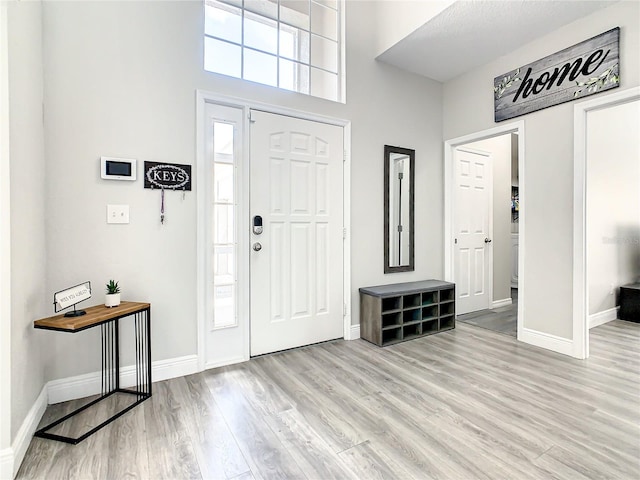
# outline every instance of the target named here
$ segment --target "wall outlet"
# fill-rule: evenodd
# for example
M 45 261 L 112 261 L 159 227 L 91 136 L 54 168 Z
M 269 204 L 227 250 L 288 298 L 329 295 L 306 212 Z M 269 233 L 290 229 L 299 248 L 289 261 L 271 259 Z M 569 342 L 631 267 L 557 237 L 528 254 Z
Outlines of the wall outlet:
M 107 224 L 129 224 L 129 205 L 107 205 Z
M 614 285 L 612 282 L 610 285 L 610 289 L 609 293 L 610 295 L 614 295 L 615 289 Z

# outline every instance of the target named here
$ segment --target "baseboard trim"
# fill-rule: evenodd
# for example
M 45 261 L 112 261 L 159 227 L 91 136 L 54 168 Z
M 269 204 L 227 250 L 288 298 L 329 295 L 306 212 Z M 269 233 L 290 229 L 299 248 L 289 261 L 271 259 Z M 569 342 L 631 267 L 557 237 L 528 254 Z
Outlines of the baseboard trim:
M 14 458 L 13 449 L 10 447 L 0 450 L 0 480 L 11 480 L 14 476 L 13 472 Z
M 52 404 L 85 397 L 101 393 L 101 372 L 92 372 L 92 373 L 50 381 L 47 385 L 48 397 L 48 403 Z M 176 358 L 156 361 L 152 363 L 152 376 L 153 382 L 161 381 L 191 374 L 198 372 L 198 359 L 196 354 Z M 134 386 L 136 382 L 135 373 L 135 365 L 121 367 L 120 378 L 120 385 L 124 388 Z
M 94 372 L 87 374 L 51 381 L 45 385 L 28 413 L 16 435 L 11 447 L 0 451 L 0 480 L 11 479 L 16 475 L 39 423 L 48 405 L 54 403 L 81 398 L 100 393 L 101 387 L 101 372 Z M 157 361 L 152 363 L 152 377 L 154 382 L 160 381 L 192 374 L 198 371 L 197 354 L 177 358 Z M 135 385 L 135 365 L 121 368 L 121 386 L 128 387 Z
M 358 324 L 356 325 L 351 325 L 349 333 L 349 338 L 345 340 L 356 340 L 360 338 L 360 325 Z
M 521 334 L 518 337 L 519 340 L 525 343 L 539 347 L 569 356 L 573 356 L 573 344 L 572 340 L 557 336 L 525 328 L 522 328 Z
M 490 309 L 494 309 L 511 305 L 513 304 L 512 298 L 506 298 L 501 300 L 493 301 Z
M 92 373 L 50 381 L 47 383 L 48 399 L 48 404 L 53 404 L 75 399 L 82 398 L 99 393 L 101 389 L 101 372 L 94 372 Z
M 172 359 L 157 361 L 152 363 L 152 377 L 154 382 L 161 381 L 188 375 L 194 374 L 199 372 L 197 355 L 189 355 L 187 356 L 179 357 Z M 131 377 L 133 381 L 135 378 L 135 371 L 132 365 Z M 131 385 L 135 384 L 134 380 Z
M 612 321 L 618 318 L 618 313 L 619 307 L 615 307 L 589 316 L 589 329 L 599 326 Z
M 39 395 L 29 411 L 16 435 L 12 445 L 12 452 L 13 456 L 12 463 L 12 478 L 16 475 L 23 460 L 32 438 L 43 415 L 47 407 L 47 386 L 45 385 L 42 389 Z

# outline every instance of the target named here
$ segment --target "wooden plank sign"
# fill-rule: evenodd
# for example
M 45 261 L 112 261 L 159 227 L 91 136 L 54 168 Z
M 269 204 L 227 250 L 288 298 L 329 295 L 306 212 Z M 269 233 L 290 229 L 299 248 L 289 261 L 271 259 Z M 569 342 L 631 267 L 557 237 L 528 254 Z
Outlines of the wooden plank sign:
M 556 53 L 495 78 L 494 83 L 494 107 L 495 121 L 498 122 L 611 89 L 619 86 L 619 37 L 620 29 L 617 27 L 611 30 Z
M 144 161 L 144 188 L 150 188 L 176 190 L 182 190 L 191 191 L 191 184 L 192 180 L 191 171 L 191 165 L 167 163 L 150 162 Z

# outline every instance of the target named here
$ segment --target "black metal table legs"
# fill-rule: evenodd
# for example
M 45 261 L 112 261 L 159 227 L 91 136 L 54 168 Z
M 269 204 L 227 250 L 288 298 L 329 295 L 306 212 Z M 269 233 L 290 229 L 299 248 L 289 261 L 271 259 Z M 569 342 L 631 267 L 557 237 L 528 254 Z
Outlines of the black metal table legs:
M 138 312 L 126 316 L 134 315 L 135 351 L 135 372 L 131 372 L 131 376 L 135 375 L 135 386 L 131 388 L 120 388 L 121 376 L 126 379 L 124 383 L 131 383 L 128 381 L 129 369 L 123 372 L 120 368 L 119 320 L 124 317 L 115 318 L 100 324 L 102 361 L 101 376 L 101 396 L 35 432 L 34 436 L 75 444 L 80 442 L 115 420 L 148 398 L 152 396 L 151 359 L 151 336 L 150 307 Z M 135 401 L 118 411 L 106 420 L 76 438 L 50 433 L 48 431 L 117 393 L 136 395 Z

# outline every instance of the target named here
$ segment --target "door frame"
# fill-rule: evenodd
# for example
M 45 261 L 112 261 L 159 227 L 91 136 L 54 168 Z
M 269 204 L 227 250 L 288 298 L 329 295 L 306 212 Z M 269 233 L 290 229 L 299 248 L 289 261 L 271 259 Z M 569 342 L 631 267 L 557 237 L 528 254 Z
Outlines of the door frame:
M 488 215 L 488 227 L 487 231 L 489 238 L 493 239 L 493 180 L 494 164 L 492 154 L 489 152 L 461 145 L 454 149 L 453 173 L 454 177 L 454 181 L 457 185 L 457 165 L 455 161 L 455 151 L 460 151 L 485 157 L 490 165 L 491 175 L 489 180 Z M 493 248 L 489 248 L 487 253 L 488 257 L 489 267 L 487 286 L 487 293 L 488 297 L 487 308 L 491 309 L 493 302 Z M 454 231 L 454 239 L 456 222 L 455 213 L 455 198 L 456 190 L 453 191 L 454 199 L 453 222 L 452 227 Z M 454 257 L 453 262 L 454 269 L 453 274 L 455 279 L 455 259 L 456 251 L 454 242 L 454 248 L 453 253 Z M 456 304 L 456 312 L 458 312 L 458 308 Z
M 7 6 L 5 2 L 0 2 L 0 9 L 0 332 L 0 383 L 1 387 L 0 392 L 0 432 L 0 478 L 14 478 L 13 453 L 11 449 L 11 306 L 11 264 L 10 205 L 10 150 L 9 146 L 10 134 L 8 43 L 8 23 Z
M 249 181 L 250 123 L 250 111 L 255 110 L 338 126 L 344 128 L 343 177 L 343 325 L 343 334 L 345 341 L 356 337 L 352 336 L 351 317 L 351 191 L 351 121 L 270 104 L 236 97 L 221 95 L 202 90 L 196 90 L 196 173 L 197 213 L 197 323 L 197 351 L 199 372 L 206 369 L 206 336 L 207 332 L 206 303 L 206 265 L 204 259 L 207 218 L 205 200 L 206 179 L 199 172 L 203 171 L 207 161 L 204 129 L 206 125 L 206 104 L 216 104 L 241 109 L 243 113 L 243 147 L 244 157 L 240 160 L 248 167 L 242 170 L 244 177 L 240 179 L 240 184 L 247 186 Z M 249 299 L 249 250 L 239 257 L 239 277 L 238 290 L 240 298 Z M 239 314 L 239 323 L 243 323 L 246 332 L 243 339 L 243 353 L 230 360 L 228 364 L 250 360 L 250 323 L 248 305 L 245 314 Z M 249 226 L 250 221 L 248 197 L 249 193 L 248 188 L 241 193 L 239 208 L 240 215 L 247 217 L 242 220 Z M 250 245 L 250 228 L 240 229 L 239 244 Z
M 525 123 L 523 119 L 515 122 L 506 123 L 493 128 L 450 139 L 444 141 L 444 227 L 443 231 L 444 241 L 444 277 L 446 281 L 455 282 L 455 247 L 454 240 L 455 236 L 454 227 L 455 204 L 454 200 L 455 186 L 454 162 L 455 154 L 455 149 L 467 144 L 510 133 L 518 133 L 519 200 L 521 208 L 519 218 L 519 245 L 518 268 L 519 274 L 517 324 L 517 339 L 521 341 L 523 336 L 526 310 L 525 305 L 525 292 L 524 285 L 526 264 L 525 259 L 525 223 L 526 207 L 525 196 L 526 192 L 525 173 Z
M 586 200 L 587 190 L 587 150 L 586 146 L 587 138 L 587 116 L 589 112 L 612 107 L 640 100 L 640 87 L 634 87 L 625 90 L 579 103 L 574 106 L 574 199 L 573 222 L 573 356 L 580 359 L 585 359 L 589 357 L 589 323 L 588 268 L 587 221 L 587 204 Z

